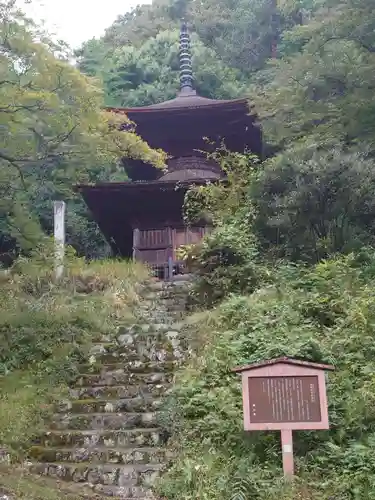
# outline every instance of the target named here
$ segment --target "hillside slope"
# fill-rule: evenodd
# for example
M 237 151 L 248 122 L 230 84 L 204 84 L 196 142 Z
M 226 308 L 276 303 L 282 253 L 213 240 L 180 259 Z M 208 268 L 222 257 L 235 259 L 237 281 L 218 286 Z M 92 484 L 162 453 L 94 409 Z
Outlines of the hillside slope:
M 19 259 L 10 271 L 2 272 L 0 291 L 0 340 L 2 347 L 0 354 L 1 387 L 0 400 L 0 449 L 3 448 L 2 462 L 19 464 L 27 457 L 29 448 L 44 426 L 45 419 L 49 419 L 55 403 L 66 396 L 70 383 L 77 377 L 79 364 L 87 359 L 92 340 L 97 332 L 114 334 L 120 326 L 132 325 L 135 321 L 134 311 L 139 302 L 142 284 L 148 277 L 148 270 L 141 265 L 125 262 L 99 262 L 88 264 L 74 257 L 68 258 L 66 264 L 66 277 L 59 285 L 53 282 L 53 262 L 48 253 L 42 252 L 30 259 Z M 0 484 L 15 491 L 19 488 L 20 471 L 15 468 L 14 481 L 12 485 L 12 468 L 8 467 L 2 476 Z
M 189 365 L 179 372 L 170 401 L 170 424 L 175 433 L 171 441 L 179 457 L 160 484 L 160 492 L 169 500 L 223 499 L 250 500 L 258 499 L 287 500 L 371 500 L 375 498 L 375 483 L 373 454 L 375 421 L 375 351 L 375 253 L 371 250 L 322 262 L 309 269 L 283 265 L 273 270 L 273 283 L 260 287 L 251 295 L 230 297 L 214 310 L 200 314 L 195 324 L 198 348 Z M 230 372 L 233 367 L 279 356 L 288 356 L 333 364 L 337 370 L 328 376 L 328 390 L 330 431 L 294 432 L 297 479 L 292 487 L 283 482 L 279 432 L 243 432 L 241 384 L 238 376 Z

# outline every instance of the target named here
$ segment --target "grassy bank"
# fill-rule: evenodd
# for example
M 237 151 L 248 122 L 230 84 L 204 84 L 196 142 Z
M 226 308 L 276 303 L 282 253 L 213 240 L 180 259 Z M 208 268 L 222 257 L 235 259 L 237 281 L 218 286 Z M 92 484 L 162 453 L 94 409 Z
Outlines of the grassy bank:
M 13 499 L 21 500 L 96 500 L 101 497 L 91 492 L 84 492 L 82 487 L 76 488 L 76 485 L 69 485 L 63 482 L 59 482 L 53 479 L 38 477 L 28 474 L 24 469 L 0 464 L 0 495 L 6 495 Z
M 0 342 L 2 347 L 0 353 L 0 446 L 6 449 L 11 461 L 18 462 L 23 458 L 33 438 L 40 430 L 53 402 L 65 395 L 69 383 L 77 372 L 77 365 L 86 359 L 91 339 L 97 334 L 115 332 L 118 326 L 134 322 L 133 311 L 139 299 L 138 294 L 141 283 L 147 278 L 148 272 L 143 266 L 123 261 L 96 262 L 89 264 L 75 257 L 67 258 L 65 278 L 57 285 L 53 278 L 53 262 L 47 255 L 39 254 L 31 259 L 18 261 L 10 271 L 0 273 Z
M 260 289 L 249 296 L 232 296 L 214 311 L 201 314 L 196 325 L 196 335 L 201 343 L 189 365 L 178 374 L 170 402 L 170 426 L 173 430 L 173 447 L 178 457 L 159 486 L 160 491 L 167 499 L 192 500 L 297 500 L 375 500 L 375 471 L 373 453 L 375 438 L 375 254 L 364 252 L 360 255 L 344 257 L 321 263 L 309 270 L 296 267 L 280 267 L 274 273 L 274 284 Z M 295 432 L 295 453 L 298 478 L 293 486 L 285 485 L 282 477 L 280 439 L 277 432 L 243 433 L 240 379 L 230 371 L 235 366 L 280 356 L 293 356 L 336 365 L 336 371 L 328 376 L 329 411 L 331 427 L 329 431 Z

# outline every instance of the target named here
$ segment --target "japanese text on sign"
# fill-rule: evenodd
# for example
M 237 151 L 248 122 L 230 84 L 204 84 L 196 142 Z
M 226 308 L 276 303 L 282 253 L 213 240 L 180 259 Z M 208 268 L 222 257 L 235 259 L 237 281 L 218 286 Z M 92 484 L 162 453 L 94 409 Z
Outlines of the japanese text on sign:
M 321 414 L 319 397 L 318 376 L 290 376 L 282 377 L 249 377 L 249 390 L 250 420 L 254 423 L 311 422 L 321 422 Z

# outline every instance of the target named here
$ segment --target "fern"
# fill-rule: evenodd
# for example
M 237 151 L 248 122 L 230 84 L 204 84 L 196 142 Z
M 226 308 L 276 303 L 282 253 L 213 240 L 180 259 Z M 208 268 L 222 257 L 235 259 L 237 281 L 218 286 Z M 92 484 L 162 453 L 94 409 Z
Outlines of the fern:
M 230 500 L 252 500 L 258 496 L 254 490 L 254 486 L 250 480 L 240 476 L 236 475 L 233 480 L 233 484 L 232 486 L 233 490 L 230 497 Z

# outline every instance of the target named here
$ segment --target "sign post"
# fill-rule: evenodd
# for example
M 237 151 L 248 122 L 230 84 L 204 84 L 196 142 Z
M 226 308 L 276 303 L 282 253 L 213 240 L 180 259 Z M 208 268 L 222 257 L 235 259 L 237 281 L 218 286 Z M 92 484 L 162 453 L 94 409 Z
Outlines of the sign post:
M 283 357 L 271 360 L 236 368 L 232 371 L 242 374 L 242 383 L 244 422 L 244 429 L 248 431 L 261 430 L 280 430 L 284 476 L 290 479 L 294 474 L 293 441 L 292 430 L 316 430 L 329 428 L 328 415 L 328 408 L 325 381 L 325 370 L 335 370 L 333 366 Z
M 293 445 L 293 439 L 292 430 L 288 429 L 283 429 L 285 430 L 281 430 L 281 443 L 282 449 L 283 469 L 285 477 L 290 477 L 294 475 L 294 468 Z

